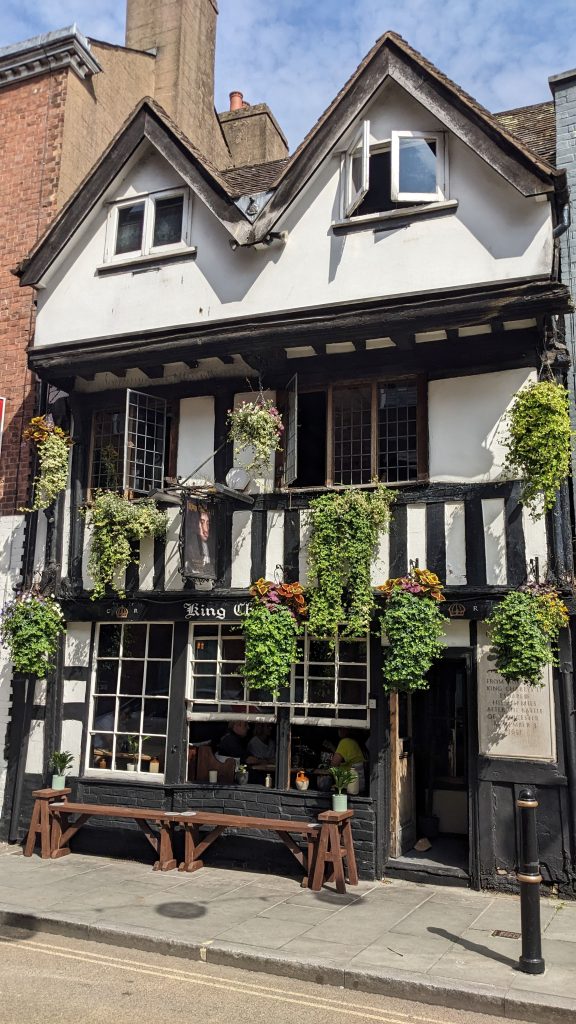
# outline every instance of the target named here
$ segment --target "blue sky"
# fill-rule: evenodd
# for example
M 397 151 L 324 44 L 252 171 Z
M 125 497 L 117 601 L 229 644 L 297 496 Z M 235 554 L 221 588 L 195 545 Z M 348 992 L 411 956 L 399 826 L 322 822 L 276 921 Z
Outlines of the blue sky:
M 218 110 L 227 109 L 229 90 L 240 89 L 249 102 L 268 102 L 294 149 L 380 34 L 392 28 L 493 112 L 550 98 L 547 76 L 576 66 L 576 3 L 572 0 L 422 0 L 276 0 L 219 0 L 216 100 Z M 125 0 L 4 0 L 0 28 L 0 46 L 76 22 L 84 34 L 114 42 L 123 42 Z

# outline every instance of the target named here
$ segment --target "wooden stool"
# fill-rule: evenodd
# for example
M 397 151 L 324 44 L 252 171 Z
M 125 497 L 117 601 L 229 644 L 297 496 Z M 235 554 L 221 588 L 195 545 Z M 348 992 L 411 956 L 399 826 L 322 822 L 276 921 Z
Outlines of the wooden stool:
M 323 883 L 335 881 L 337 892 L 342 894 L 346 893 L 345 875 L 350 885 L 358 885 L 358 876 L 351 830 L 352 809 L 344 812 L 327 811 L 319 814 L 318 819 L 321 823 L 321 830 L 314 857 L 314 863 L 310 888 L 314 891 L 320 891 Z M 325 874 L 327 865 L 330 872 L 325 879 Z M 346 860 L 346 872 L 344 866 Z
M 24 850 L 24 856 L 28 857 L 32 855 L 38 836 L 40 836 L 41 848 L 41 857 L 45 859 L 50 858 L 51 852 L 50 833 L 51 827 L 49 807 L 50 802 L 54 800 L 62 800 L 66 801 L 67 795 L 71 793 L 71 788 L 57 789 L 47 788 L 34 791 L 32 794 L 35 800 L 30 826 Z

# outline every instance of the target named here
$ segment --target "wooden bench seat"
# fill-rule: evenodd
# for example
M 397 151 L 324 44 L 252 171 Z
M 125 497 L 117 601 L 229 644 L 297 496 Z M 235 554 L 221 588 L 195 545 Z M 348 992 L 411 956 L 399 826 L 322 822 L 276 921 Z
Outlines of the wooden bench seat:
M 171 831 L 172 816 L 167 812 L 157 809 L 93 804 L 64 801 L 60 803 L 50 802 L 49 811 L 52 819 L 51 840 L 51 859 L 57 859 L 70 853 L 69 840 L 94 816 L 134 820 L 158 855 L 158 859 L 154 864 L 154 870 L 168 871 L 176 867 L 176 861 L 173 854 Z M 154 830 L 153 825 L 157 826 L 157 831 Z M 74 821 L 70 818 L 75 815 Z
M 329 870 L 329 881 L 335 879 L 338 891 L 345 892 L 345 860 L 349 884 L 357 884 L 358 879 L 350 828 L 351 811 L 339 813 L 327 812 L 320 815 L 318 821 L 306 821 L 246 816 L 202 810 L 175 811 L 62 801 L 48 804 L 52 825 L 50 839 L 51 857 L 55 859 L 69 854 L 69 841 L 92 816 L 134 820 L 149 841 L 158 856 L 153 869 L 167 871 L 177 866 L 173 850 L 173 826 L 180 826 L 184 831 L 184 858 L 179 867 L 180 871 L 193 872 L 203 867 L 202 854 L 228 829 L 238 829 L 273 832 L 285 844 L 304 871 L 302 886 L 308 885 L 318 892 L 325 879 L 325 868 Z M 306 840 L 305 849 L 298 845 L 293 836 L 300 836 Z M 207 826 L 208 832 L 199 831 Z
M 171 814 L 172 819 L 183 827 L 185 834 L 184 859 L 178 870 L 192 872 L 203 867 L 202 855 L 219 837 L 226 829 L 241 829 L 274 832 L 290 851 L 304 871 L 302 886 L 307 885 L 314 861 L 314 853 L 321 826 L 320 822 L 307 822 L 292 820 L 265 818 L 204 811 L 203 810 Z M 306 837 L 307 843 L 305 852 L 292 837 L 292 833 Z M 206 834 L 200 834 L 200 826 L 208 826 L 212 829 Z

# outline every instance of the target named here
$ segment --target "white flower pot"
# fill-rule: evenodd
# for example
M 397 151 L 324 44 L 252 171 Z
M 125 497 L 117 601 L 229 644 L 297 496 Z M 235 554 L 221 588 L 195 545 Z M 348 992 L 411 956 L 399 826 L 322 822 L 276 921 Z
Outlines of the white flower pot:
M 57 790 L 64 790 L 66 783 L 66 777 L 62 775 L 52 775 L 52 789 Z
M 334 793 L 332 796 L 332 810 L 339 812 L 346 811 L 348 808 L 348 798 L 346 793 Z
M 131 772 L 135 772 L 136 770 L 136 765 L 133 763 L 128 762 L 126 766 L 126 770 Z

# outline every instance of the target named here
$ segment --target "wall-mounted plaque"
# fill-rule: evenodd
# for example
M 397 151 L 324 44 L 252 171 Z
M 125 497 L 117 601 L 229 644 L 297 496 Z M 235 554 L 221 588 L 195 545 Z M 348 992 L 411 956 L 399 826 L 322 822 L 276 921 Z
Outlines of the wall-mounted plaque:
M 556 745 L 552 675 L 550 665 L 544 670 L 541 687 L 506 681 L 496 669 L 491 650 L 483 629 L 479 629 L 478 663 L 479 754 L 493 758 L 507 758 L 534 761 L 556 761 Z

